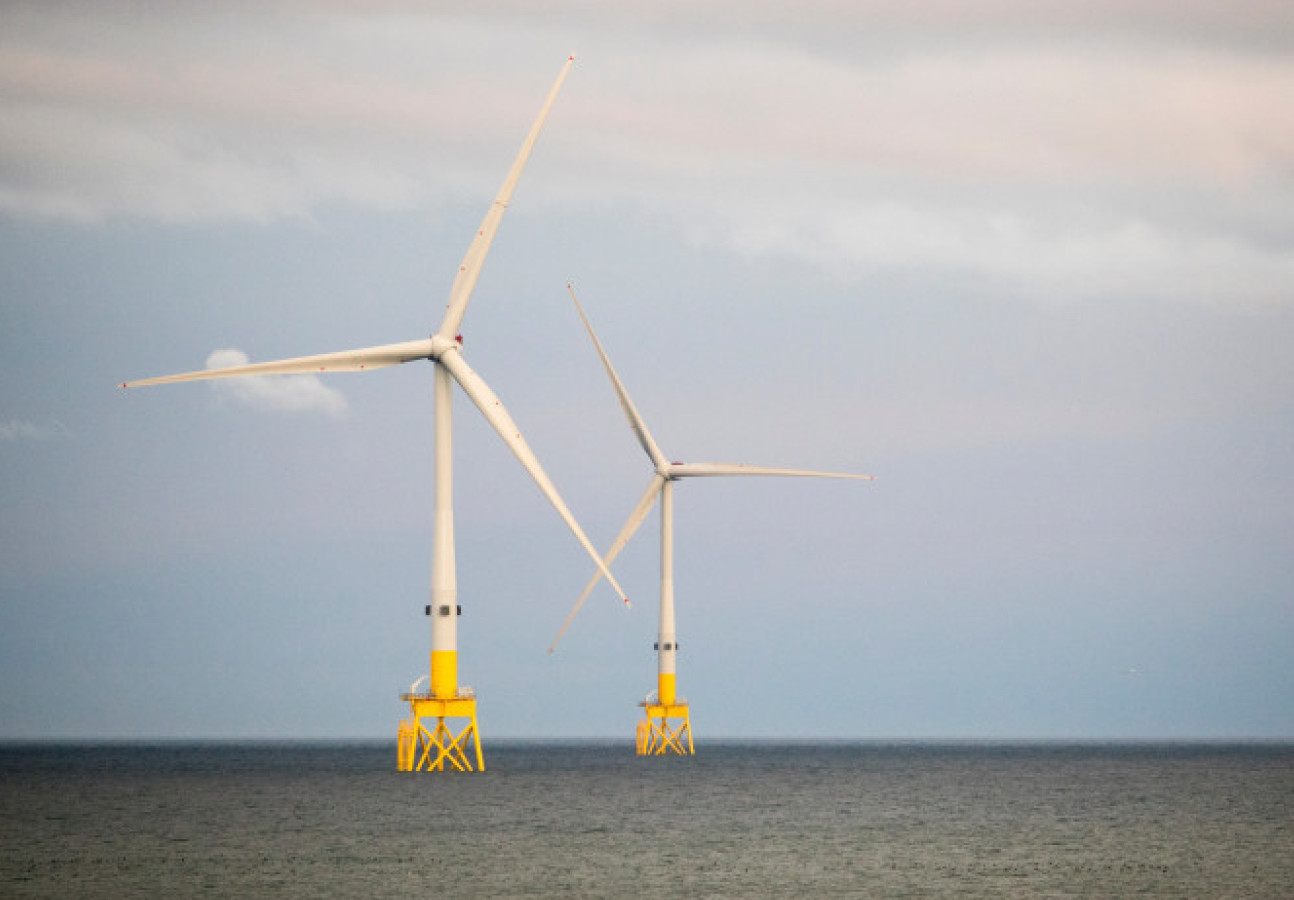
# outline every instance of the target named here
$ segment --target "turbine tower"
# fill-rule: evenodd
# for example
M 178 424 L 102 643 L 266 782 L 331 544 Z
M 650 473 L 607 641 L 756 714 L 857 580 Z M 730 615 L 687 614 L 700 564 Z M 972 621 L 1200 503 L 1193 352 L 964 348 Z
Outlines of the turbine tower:
M 458 269 L 441 324 L 431 337 L 388 345 L 146 379 L 122 384 L 127 387 L 228 377 L 365 371 L 418 360 L 430 360 L 434 365 L 434 534 L 432 551 L 430 671 L 401 697 L 410 703 L 411 718 L 401 722 L 398 731 L 398 769 L 403 770 L 443 770 L 447 765 L 460 771 L 484 770 L 473 689 L 458 684 L 457 649 L 457 618 L 461 611 L 457 599 L 452 502 L 452 386 L 455 381 L 502 438 L 627 605 L 623 592 L 563 501 L 496 394 L 465 362 L 459 329 L 489 249 L 547 115 L 574 60 L 572 55 L 566 62 Z M 447 720 L 466 720 L 459 731 L 447 724 Z M 475 766 L 467 754 L 469 740 L 474 748 Z M 416 688 L 429 677 L 429 689 L 421 693 Z
M 723 463 L 685 463 L 668 461 L 652 437 L 585 314 L 571 286 L 567 284 L 571 297 L 604 367 L 631 428 L 654 468 L 652 478 L 616 539 L 602 557 L 609 566 L 642 523 L 660 496 L 660 569 L 661 577 L 658 634 L 655 649 L 658 660 L 657 690 L 638 705 L 645 709 L 637 729 L 636 746 L 638 755 L 690 754 L 694 753 L 688 701 L 677 694 L 676 661 L 679 645 L 675 622 L 673 496 L 674 483 L 682 478 L 718 476 L 794 476 L 874 480 L 873 476 Z M 593 574 L 550 646 L 551 653 L 602 576 L 601 570 Z

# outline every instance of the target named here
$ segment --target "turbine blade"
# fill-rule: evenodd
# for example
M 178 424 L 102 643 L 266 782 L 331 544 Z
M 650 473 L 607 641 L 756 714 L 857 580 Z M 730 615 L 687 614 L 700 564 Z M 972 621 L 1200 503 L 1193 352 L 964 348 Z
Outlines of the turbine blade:
M 452 338 L 457 334 L 486 257 L 504 214 L 545 121 L 575 57 L 568 58 L 508 173 L 493 203 L 487 212 L 461 263 L 451 289 L 444 317 L 437 333 L 446 338 Z
M 650 434 L 645 422 L 637 410 L 597 336 L 575 294 L 572 285 L 568 283 L 567 287 L 580 317 L 604 366 L 625 415 L 640 444 L 657 469 L 667 466 L 668 462 Z
M 674 478 L 705 477 L 716 475 L 779 475 L 818 478 L 854 478 L 859 481 L 876 481 L 876 475 L 852 475 L 848 472 L 812 472 L 807 469 L 788 469 L 765 466 L 748 466 L 744 463 L 669 463 L 669 475 Z
M 419 359 L 430 359 L 432 344 L 430 338 L 414 341 L 373 347 L 223 368 L 203 370 L 126 382 L 122 384 L 123 388 L 228 377 L 358 371 L 380 368 Z
M 673 463 L 668 466 L 669 474 L 673 477 L 742 476 L 785 476 L 839 478 L 861 480 L 875 480 L 875 476 L 859 474 L 828 472 L 757 466 L 744 464 L 707 463 Z
M 474 372 L 455 348 L 443 353 L 438 360 L 454 378 L 515 455 L 562 518 L 627 606 L 629 601 L 602 558 L 597 552 L 567 507 L 513 420 L 498 398 L 481 377 Z
M 659 474 L 655 474 L 618 536 L 603 557 L 608 566 L 618 555 L 643 522 L 650 511 L 665 482 L 664 477 Z M 549 654 L 553 653 L 561 639 L 597 583 L 602 579 L 601 570 L 594 572 L 548 648 Z

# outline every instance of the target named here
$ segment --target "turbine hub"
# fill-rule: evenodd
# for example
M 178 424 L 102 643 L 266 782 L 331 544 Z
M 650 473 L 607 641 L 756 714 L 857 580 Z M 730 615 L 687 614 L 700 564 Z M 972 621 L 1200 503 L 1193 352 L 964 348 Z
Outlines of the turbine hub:
M 451 350 L 458 351 L 461 346 L 461 336 L 451 339 L 439 334 L 433 334 L 430 339 L 431 344 L 429 357 L 434 360 L 438 360 L 447 352 Z

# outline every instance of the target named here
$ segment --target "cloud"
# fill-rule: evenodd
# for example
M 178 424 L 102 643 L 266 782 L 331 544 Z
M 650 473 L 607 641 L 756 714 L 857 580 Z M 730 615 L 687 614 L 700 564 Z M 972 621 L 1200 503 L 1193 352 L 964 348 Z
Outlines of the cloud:
M 758 163 L 790 173 L 804 165 L 958 178 L 1181 177 L 1233 184 L 1287 168 L 1294 154 L 1294 126 L 1283 112 L 1294 83 L 1294 65 L 1285 54 L 1240 56 L 1222 49 L 1139 38 L 1134 46 L 1076 39 L 1069 33 L 1002 34 L 949 46 L 932 23 L 900 52 L 855 53 L 832 32 L 856 16 L 835 3 L 816 12 L 814 42 L 787 40 L 780 29 L 747 17 L 749 31 L 705 31 L 682 42 L 651 32 L 631 44 L 614 16 L 593 18 L 606 55 L 587 62 L 598 71 L 564 100 L 583 143 L 652 182 L 682 166 L 703 175 Z M 513 145 L 546 86 L 515 61 L 498 71 L 455 65 L 448 43 L 475 35 L 479 44 L 525 45 L 486 17 L 447 22 L 434 16 L 215 16 L 190 12 L 168 22 L 165 42 L 126 36 L 115 19 L 116 41 L 99 42 L 33 29 L 27 40 L 0 44 L 0 82 L 6 93 L 4 152 L 13 161 L 0 198 L 9 206 L 94 217 L 124 212 L 165 219 L 264 218 L 307 214 L 320 204 L 407 205 L 456 188 L 474 165 L 461 157 L 487 138 Z M 404 61 L 404 48 L 415 36 L 438 51 Z M 997 13 L 1031 19 L 1019 4 L 1007 3 Z M 213 25 L 239 39 L 210 41 Z M 866 30 L 858 30 L 855 49 L 866 47 Z
M 543 139 L 545 176 L 525 184 L 525 206 L 609 215 L 646 211 L 705 247 L 753 257 L 792 259 L 851 280 L 871 279 L 878 270 L 977 272 L 1033 297 L 1126 299 L 1146 292 L 1200 301 L 1287 303 L 1294 261 L 1294 121 L 1285 111 L 1294 88 L 1294 32 L 1275 4 L 1254 0 L 1190 11 L 1152 0 L 1082 6 L 1006 0 L 970 5 L 941 0 L 916 10 L 893 0 L 806 3 L 787 27 L 784 5 L 662 2 L 628 14 L 578 0 L 557 3 L 564 15 L 532 15 L 514 0 L 495 0 L 461 16 L 440 5 L 335 0 L 321 8 L 280 0 L 263 13 L 240 3 L 223 13 L 180 4 L 157 39 L 154 19 L 87 5 L 73 14 L 10 14 L 8 38 L 0 38 L 0 211 L 92 222 L 122 215 L 174 222 L 308 218 L 337 206 L 385 210 L 434 208 L 452 198 L 485 203 L 570 44 L 588 46 Z M 489 47 L 499 66 L 481 66 L 466 48 Z
M 64 432 L 61 427 L 39 425 L 29 421 L 17 419 L 11 419 L 7 421 L 0 421 L 0 441 L 8 442 L 45 440 Z
M 345 414 L 347 406 L 344 395 L 325 385 L 317 375 L 284 375 L 280 376 L 252 376 L 212 380 L 211 385 L 219 396 L 239 404 L 266 411 L 321 411 L 334 416 Z M 206 369 L 219 369 L 249 364 L 249 360 L 246 354 L 236 349 L 218 349 L 211 353 L 206 362 Z

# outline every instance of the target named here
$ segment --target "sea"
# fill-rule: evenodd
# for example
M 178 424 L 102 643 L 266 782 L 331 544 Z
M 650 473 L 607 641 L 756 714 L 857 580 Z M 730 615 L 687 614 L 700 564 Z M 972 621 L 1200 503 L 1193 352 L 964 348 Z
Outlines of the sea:
M 367 743 L 0 744 L 0 898 L 248 897 L 299 898 L 820 898 L 1294 898 L 1294 744 L 1134 743 L 704 743 L 693 757 L 638 758 L 628 742 L 487 742 L 484 773 L 399 773 L 393 741 Z

